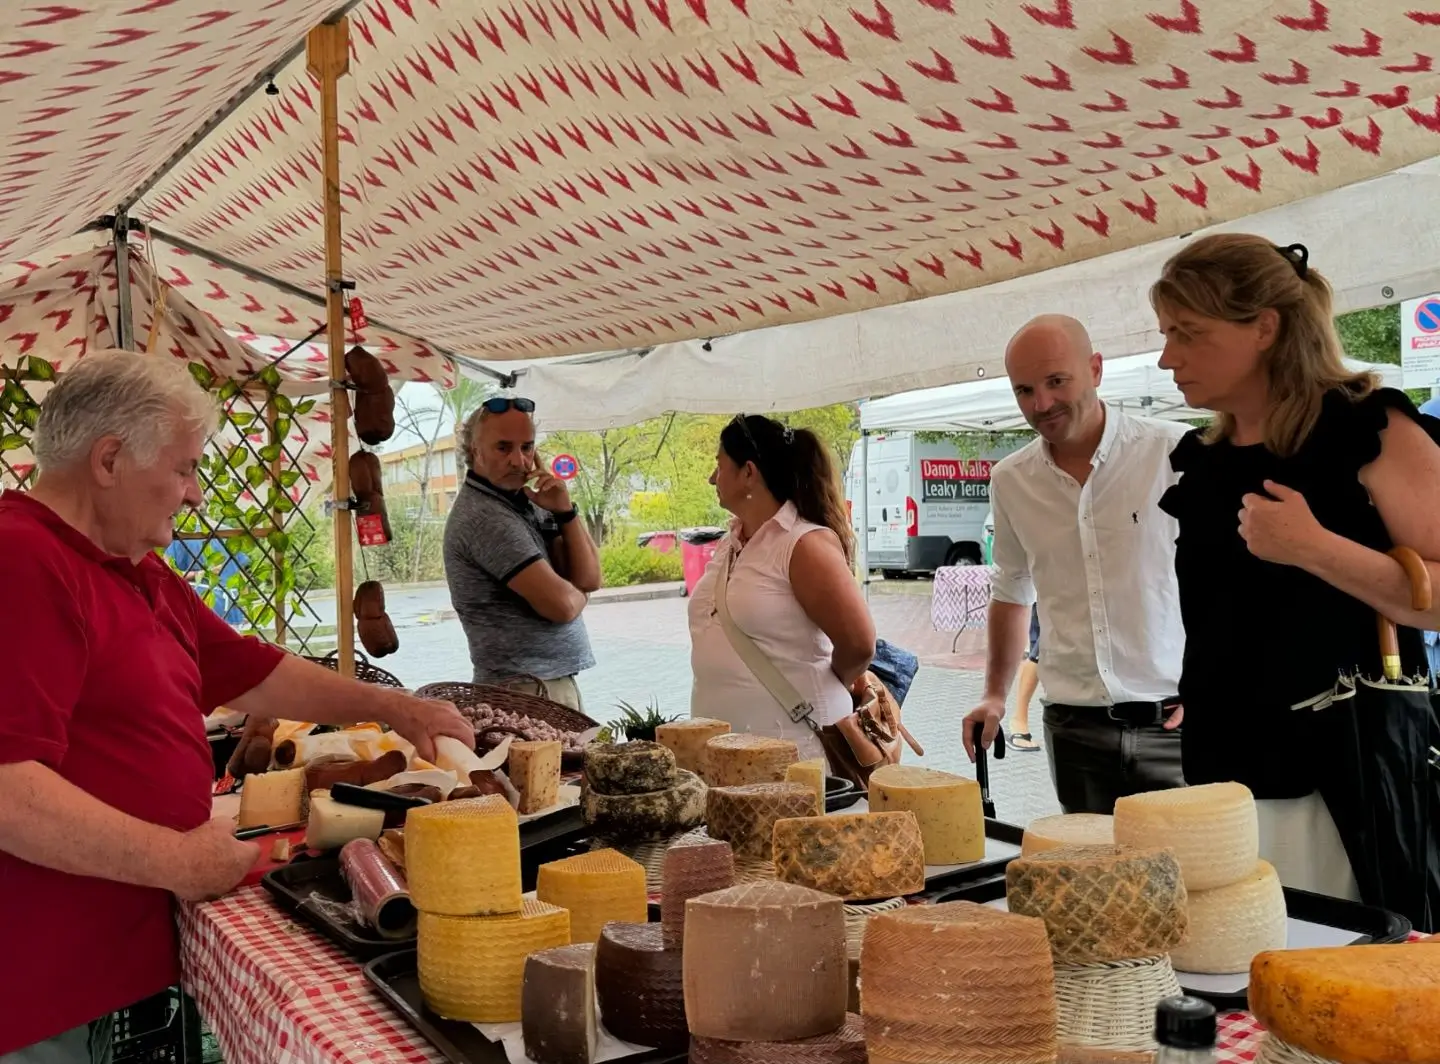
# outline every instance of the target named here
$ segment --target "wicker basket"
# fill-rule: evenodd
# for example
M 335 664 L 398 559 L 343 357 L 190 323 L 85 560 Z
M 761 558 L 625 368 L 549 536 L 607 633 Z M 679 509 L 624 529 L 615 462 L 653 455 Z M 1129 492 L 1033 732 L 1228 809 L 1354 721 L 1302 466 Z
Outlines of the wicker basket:
M 1087 1047 L 1132 1051 L 1153 1050 L 1157 1048 L 1153 1035 L 1156 1005 L 1163 999 L 1180 995 L 1181 991 L 1168 955 L 1158 957 L 1079 965 L 1055 965 L 1055 978 L 1059 1038 L 1062 1043 Z
M 844 908 L 848 957 L 855 961 L 860 957 L 866 926 L 870 918 L 881 913 L 900 910 L 906 907 L 905 898 L 895 898 L 877 902 L 867 903 L 845 903 Z
M 451 682 L 438 682 L 421 686 L 416 693 L 419 697 L 449 701 L 463 709 L 486 703 L 497 710 L 519 714 L 550 725 L 563 732 L 578 733 L 599 727 L 600 723 L 583 714 L 548 699 L 515 691 L 501 686 Z
M 370 663 L 364 655 L 355 650 L 354 677 L 361 682 L 404 690 L 405 686 L 399 679 L 389 672 Z M 338 672 L 338 650 L 320 657 L 306 656 L 307 660 Z
M 1298 1048 L 1268 1033 L 1263 1033 L 1259 1044 L 1255 1064 L 1335 1064 L 1333 1062 Z

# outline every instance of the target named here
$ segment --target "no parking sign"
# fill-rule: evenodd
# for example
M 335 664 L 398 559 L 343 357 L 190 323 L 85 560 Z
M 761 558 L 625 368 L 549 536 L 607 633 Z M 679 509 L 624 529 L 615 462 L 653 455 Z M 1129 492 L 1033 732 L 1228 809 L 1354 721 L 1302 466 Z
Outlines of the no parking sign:
M 559 454 L 552 460 L 552 472 L 554 476 L 563 481 L 572 480 L 578 473 L 578 462 L 573 456 L 566 454 Z
M 1405 388 L 1433 388 L 1440 384 L 1440 295 L 1433 295 L 1403 302 L 1400 309 L 1401 321 L 1401 358 Z

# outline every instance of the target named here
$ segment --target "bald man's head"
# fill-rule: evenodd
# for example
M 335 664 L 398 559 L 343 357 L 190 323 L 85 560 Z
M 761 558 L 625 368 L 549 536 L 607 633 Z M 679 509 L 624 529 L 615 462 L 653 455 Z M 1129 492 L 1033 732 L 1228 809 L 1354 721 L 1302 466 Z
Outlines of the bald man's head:
M 1028 322 L 1012 338 L 1005 352 L 1006 371 L 1021 409 L 1028 423 L 1054 447 L 1084 437 L 1104 421 L 1097 390 L 1101 377 L 1101 357 L 1095 352 L 1085 327 L 1076 319 L 1061 315 L 1045 315 Z

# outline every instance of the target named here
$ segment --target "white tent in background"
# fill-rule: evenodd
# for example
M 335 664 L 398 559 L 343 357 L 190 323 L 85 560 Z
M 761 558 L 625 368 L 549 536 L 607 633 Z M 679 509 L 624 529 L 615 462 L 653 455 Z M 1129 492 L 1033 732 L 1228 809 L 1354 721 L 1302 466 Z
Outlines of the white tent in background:
M 1027 428 L 1007 380 L 1002 376 L 903 393 L 860 404 L 861 431 L 902 431 L 997 432 Z M 1187 407 L 1169 372 L 1158 368 L 1159 351 L 1105 360 L 1100 395 L 1106 403 L 1134 414 L 1171 420 L 1189 420 L 1209 417 L 1207 412 Z M 1402 387 L 1402 375 L 1399 365 L 1371 364 L 1347 359 L 1347 366 L 1356 371 L 1367 369 L 1380 375 L 1387 387 Z

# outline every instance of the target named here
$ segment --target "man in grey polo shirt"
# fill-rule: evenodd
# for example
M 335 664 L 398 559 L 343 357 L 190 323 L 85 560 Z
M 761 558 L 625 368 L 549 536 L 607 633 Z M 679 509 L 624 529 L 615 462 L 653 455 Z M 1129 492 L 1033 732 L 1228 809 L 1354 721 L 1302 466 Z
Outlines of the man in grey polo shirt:
M 597 550 L 569 497 L 565 483 L 537 466 L 532 400 L 496 396 L 486 401 L 462 426 L 459 443 L 469 471 L 446 522 L 443 557 L 452 601 L 466 634 L 476 684 L 503 684 L 530 693 L 542 693 L 524 676 L 543 680 L 548 698 L 580 711 L 582 702 L 575 675 L 595 664 L 581 614 L 591 593 L 602 585 Z

